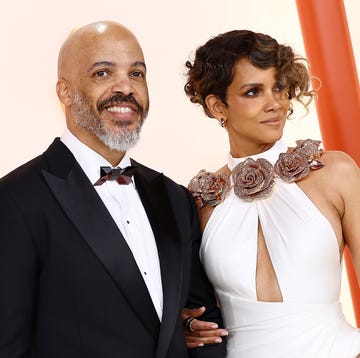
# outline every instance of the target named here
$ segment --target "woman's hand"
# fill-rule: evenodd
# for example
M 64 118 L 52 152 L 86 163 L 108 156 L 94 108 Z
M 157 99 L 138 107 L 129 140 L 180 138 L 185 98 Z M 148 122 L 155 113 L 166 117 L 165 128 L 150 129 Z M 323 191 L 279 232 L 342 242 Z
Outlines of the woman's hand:
M 188 349 L 199 347 L 208 344 L 221 343 L 223 337 L 228 335 L 228 331 L 224 329 L 219 329 L 217 324 L 213 322 L 202 321 L 196 318 L 201 316 L 205 311 L 205 307 L 201 307 L 197 309 L 184 308 L 182 312 L 182 319 L 184 323 L 184 333 L 187 347 Z M 195 318 L 192 320 L 187 320 L 190 318 Z M 186 321 L 188 323 L 185 325 Z

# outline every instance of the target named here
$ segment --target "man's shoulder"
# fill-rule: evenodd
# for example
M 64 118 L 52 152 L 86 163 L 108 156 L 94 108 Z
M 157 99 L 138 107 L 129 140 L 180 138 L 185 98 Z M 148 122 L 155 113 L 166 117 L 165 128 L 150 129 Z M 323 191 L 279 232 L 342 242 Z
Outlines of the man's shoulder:
M 137 168 L 138 173 L 145 175 L 149 178 L 154 179 L 159 177 L 164 178 L 164 180 L 174 185 L 181 186 L 172 179 L 166 175 L 162 172 L 153 168 L 151 168 L 131 158 L 131 161 L 132 165 L 136 166 Z
M 42 153 L 26 162 L 20 165 L 8 173 L 3 176 L 0 180 L 0 187 L 7 187 L 13 185 L 26 185 L 30 188 L 33 183 L 34 179 L 39 177 L 44 169 L 47 169 L 49 165 L 49 158 L 47 158 L 47 154 L 52 151 L 57 147 L 59 142 L 57 137 L 52 144 Z
M 40 155 L 24 163 L 12 170 L 1 178 L 0 179 L 0 185 L 4 184 L 18 181 L 22 181 L 22 182 L 39 171 L 39 170 L 43 165 L 42 166 L 43 160 L 43 155 Z
M 153 168 L 151 168 L 143 164 L 132 158 L 130 158 L 131 162 L 132 165 L 136 166 L 137 169 L 142 173 L 146 173 L 151 175 L 156 176 L 162 175 L 162 173 Z
M 164 181 L 165 184 L 171 191 L 174 190 L 183 195 L 188 191 L 183 185 L 178 183 L 174 180 L 163 173 L 153 168 L 151 168 L 131 158 L 131 161 L 132 165 L 136 166 L 139 174 L 145 176 L 150 180 L 155 180 L 159 179 Z

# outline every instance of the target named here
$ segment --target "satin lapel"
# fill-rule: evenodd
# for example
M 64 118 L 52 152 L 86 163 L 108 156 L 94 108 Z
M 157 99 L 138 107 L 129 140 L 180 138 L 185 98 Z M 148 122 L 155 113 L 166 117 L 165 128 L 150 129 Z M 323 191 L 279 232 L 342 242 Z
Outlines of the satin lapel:
M 66 177 L 60 177 L 44 170 L 43 175 L 54 195 L 66 214 L 99 259 L 128 302 L 150 333 L 157 339 L 159 324 L 159 320 L 144 282 L 130 249 L 100 198 L 77 162 L 73 158 L 73 163 Z M 56 163 L 49 152 L 47 155 L 52 163 Z M 87 205 L 81 205 L 85 199 Z
M 182 280 L 183 265 L 182 258 L 182 248 L 176 221 L 174 215 L 174 210 L 170 201 L 168 192 L 165 185 L 163 174 L 154 175 L 154 172 L 147 171 L 144 167 L 138 166 L 135 176 L 135 183 L 151 224 L 157 245 L 160 263 L 163 291 L 163 313 L 159 339 L 157 357 L 164 357 L 167 351 L 174 330 L 180 303 Z

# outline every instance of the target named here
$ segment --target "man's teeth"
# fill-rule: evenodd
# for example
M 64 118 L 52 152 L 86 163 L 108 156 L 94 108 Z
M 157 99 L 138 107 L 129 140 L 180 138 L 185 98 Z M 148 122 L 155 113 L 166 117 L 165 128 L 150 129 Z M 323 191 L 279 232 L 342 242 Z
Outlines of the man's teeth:
M 106 109 L 111 112 L 128 113 L 132 111 L 132 109 L 128 107 L 123 107 L 113 106 Z

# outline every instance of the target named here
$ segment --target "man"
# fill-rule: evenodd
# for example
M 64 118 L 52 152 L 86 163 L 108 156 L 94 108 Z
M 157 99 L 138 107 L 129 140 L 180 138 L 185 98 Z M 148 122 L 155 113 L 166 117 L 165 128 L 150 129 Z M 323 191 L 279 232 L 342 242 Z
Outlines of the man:
M 187 191 L 166 177 L 130 159 L 127 150 L 135 144 L 149 108 L 144 57 L 135 36 L 126 28 L 114 22 L 98 22 L 86 26 L 71 34 L 59 52 L 57 94 L 64 107 L 67 127 L 61 139 L 57 138 L 44 153 L 1 179 L 0 190 L 0 358 L 107 358 L 122 357 L 145 358 L 179 358 L 188 357 L 182 330 L 181 310 L 185 305 L 194 307 L 205 306 L 206 311 L 202 319 L 222 324 L 212 291 L 198 260 L 199 232 L 196 210 Z M 225 357 L 225 344 L 200 347 L 189 352 L 195 357 Z

